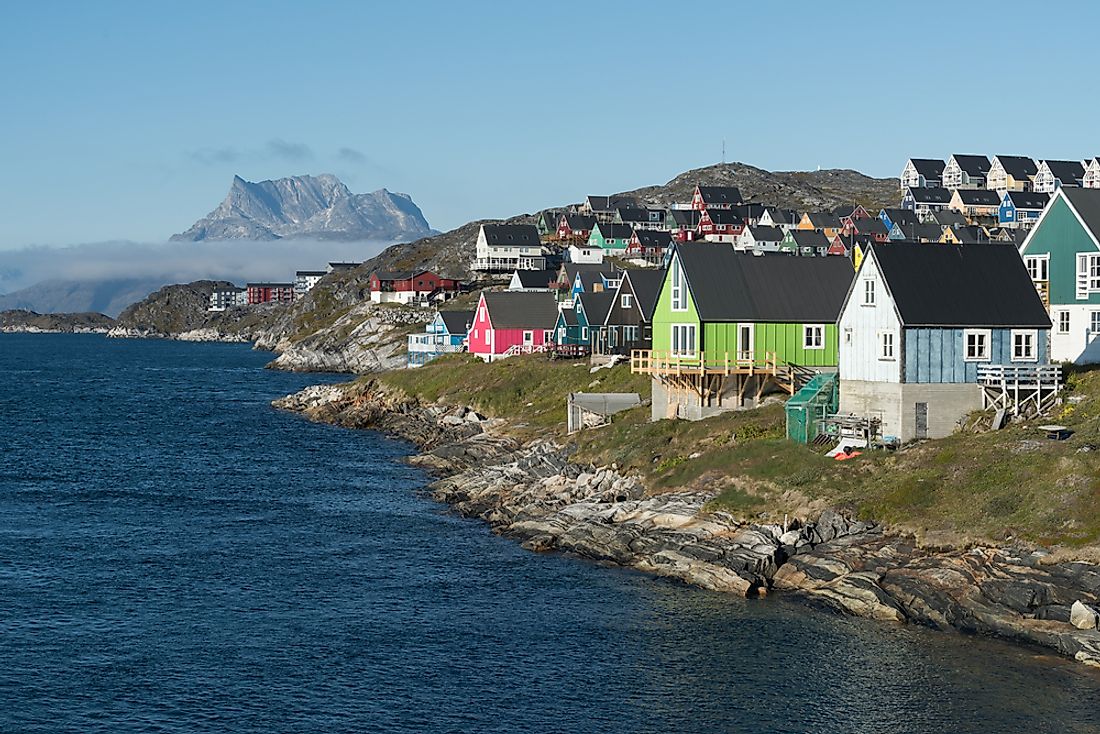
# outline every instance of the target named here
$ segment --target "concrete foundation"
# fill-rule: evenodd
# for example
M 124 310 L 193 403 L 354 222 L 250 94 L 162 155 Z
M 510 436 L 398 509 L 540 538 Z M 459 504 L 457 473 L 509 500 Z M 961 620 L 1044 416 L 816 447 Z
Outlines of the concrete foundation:
M 956 384 L 894 383 L 840 380 L 840 412 L 867 417 L 878 417 L 882 422 L 883 436 L 895 436 L 904 442 L 920 438 L 943 438 L 954 432 L 960 419 L 970 412 L 982 408 L 982 391 L 979 385 L 967 383 Z
M 722 391 L 720 400 L 715 396 L 704 402 L 694 390 L 684 389 L 672 389 L 655 377 L 652 381 L 651 421 L 666 419 L 700 420 L 734 410 L 746 409 L 755 407 L 756 380 L 765 379 L 760 377 L 745 378 L 748 382 L 743 392 L 744 398 L 739 397 L 740 387 L 736 380 L 728 379 Z

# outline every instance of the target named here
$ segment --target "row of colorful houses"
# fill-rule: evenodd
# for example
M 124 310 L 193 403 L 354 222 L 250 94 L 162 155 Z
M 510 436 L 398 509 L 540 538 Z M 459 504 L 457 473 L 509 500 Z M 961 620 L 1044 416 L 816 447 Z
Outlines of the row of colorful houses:
M 305 270 L 297 271 L 293 282 L 249 282 L 244 287 L 234 286 L 217 287 L 211 292 L 207 310 L 213 312 L 224 311 L 230 308 L 261 305 L 271 303 L 290 303 L 306 294 L 324 277 L 334 271 L 348 270 L 359 266 L 360 263 L 330 262 L 326 270 L 309 271 Z
M 1063 187 L 1100 188 L 1100 160 L 1096 157 L 1074 160 L 1034 159 L 1026 156 L 1010 155 L 998 155 L 991 158 L 984 155 L 954 154 L 947 159 L 923 158 L 910 158 L 906 163 L 899 178 L 902 189 L 931 188 L 942 188 L 952 191 L 959 189 L 988 189 L 1002 194 L 1007 191 L 1034 192 L 1051 194 Z

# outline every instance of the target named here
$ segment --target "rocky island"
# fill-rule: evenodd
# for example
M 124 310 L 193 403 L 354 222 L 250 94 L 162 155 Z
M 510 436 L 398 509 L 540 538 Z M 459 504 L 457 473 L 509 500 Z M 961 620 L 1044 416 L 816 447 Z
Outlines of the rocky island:
M 116 320 L 99 313 L 72 313 L 42 314 L 25 310 L 0 311 L 0 332 L 11 333 L 93 333 L 104 334 L 114 327 Z

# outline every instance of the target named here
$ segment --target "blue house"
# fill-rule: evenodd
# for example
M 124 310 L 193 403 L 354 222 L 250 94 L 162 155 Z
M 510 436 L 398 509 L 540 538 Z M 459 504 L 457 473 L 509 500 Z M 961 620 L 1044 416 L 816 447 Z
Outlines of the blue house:
M 615 291 L 601 291 L 595 292 L 588 292 L 580 294 L 574 303 L 574 309 L 580 334 L 580 343 L 592 347 L 598 343 L 599 333 L 604 327 L 607 315 L 614 301 Z
M 419 367 L 443 354 L 464 351 L 468 332 L 474 316 L 474 311 L 439 311 L 426 326 L 424 332 L 408 335 L 407 358 L 407 368 Z
M 583 331 L 578 321 L 576 308 L 560 306 L 559 313 L 554 332 L 555 336 L 554 340 L 556 344 L 572 346 L 586 344 L 588 343 L 587 328 Z
M 1049 202 L 1050 194 L 1031 191 L 1007 191 L 1004 196 L 999 207 L 998 222 L 1001 227 L 1029 227 L 1036 222 Z
M 917 223 L 917 219 L 914 213 L 911 209 L 899 208 L 883 208 L 880 212 L 878 217 L 884 224 L 888 232 L 893 230 L 894 225 L 904 226 Z
M 947 436 L 968 412 L 985 408 L 1002 408 L 1013 414 L 1038 412 L 1050 406 L 1059 388 L 1059 367 L 1049 365 L 1048 345 L 1051 322 L 1020 256 L 1013 247 L 997 244 L 974 244 L 959 248 L 895 242 L 888 245 L 873 245 L 859 267 L 839 319 L 840 412 L 881 420 L 882 433 L 904 440 Z

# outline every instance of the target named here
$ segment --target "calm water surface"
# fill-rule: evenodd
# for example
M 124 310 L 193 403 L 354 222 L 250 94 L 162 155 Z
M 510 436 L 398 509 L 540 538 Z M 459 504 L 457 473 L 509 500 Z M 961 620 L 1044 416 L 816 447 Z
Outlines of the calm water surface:
M 750 602 L 566 558 L 531 554 L 446 510 L 423 495 L 424 474 L 398 461 L 411 448 L 376 434 L 315 425 L 269 408 L 269 400 L 333 376 L 279 374 L 260 369 L 270 356 L 238 346 L 119 341 L 89 336 L 0 336 L 0 732 L 556 732 L 963 733 L 1100 731 L 1100 676 L 1082 667 L 996 642 L 834 617 L 778 598 Z

